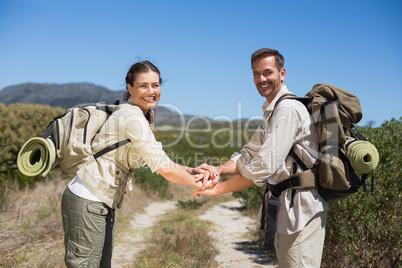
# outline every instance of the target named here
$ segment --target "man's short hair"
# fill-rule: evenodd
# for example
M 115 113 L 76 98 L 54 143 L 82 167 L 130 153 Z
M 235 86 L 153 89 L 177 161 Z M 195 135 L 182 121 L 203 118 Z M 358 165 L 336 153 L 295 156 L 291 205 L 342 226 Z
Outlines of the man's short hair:
M 253 64 L 256 59 L 259 59 L 265 57 L 274 56 L 275 58 L 276 68 L 277 66 L 278 71 L 280 71 L 284 66 L 284 57 L 276 50 L 268 48 L 262 48 L 264 49 L 260 49 L 254 52 L 251 57 L 251 67 L 253 67 Z

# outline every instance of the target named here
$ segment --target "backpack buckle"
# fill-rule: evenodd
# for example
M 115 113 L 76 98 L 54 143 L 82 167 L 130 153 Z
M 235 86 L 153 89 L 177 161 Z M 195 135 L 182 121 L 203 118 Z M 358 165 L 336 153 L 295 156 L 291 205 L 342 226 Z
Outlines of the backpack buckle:
M 281 195 L 281 192 L 276 185 L 268 183 L 267 184 L 268 188 L 272 195 L 277 198 Z

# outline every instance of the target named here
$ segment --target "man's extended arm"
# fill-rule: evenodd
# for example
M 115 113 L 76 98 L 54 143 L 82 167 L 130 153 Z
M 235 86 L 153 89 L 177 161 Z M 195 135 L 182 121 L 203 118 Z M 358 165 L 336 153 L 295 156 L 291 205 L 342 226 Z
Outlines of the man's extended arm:
M 240 171 L 236 164 L 233 160 L 230 160 L 226 162 L 217 167 L 211 166 L 205 163 L 193 169 L 193 172 L 198 174 L 194 176 L 196 182 L 202 181 L 203 187 L 204 190 L 207 186 L 207 182 L 210 181 L 210 185 L 208 182 L 208 186 L 213 186 L 217 184 L 220 178 L 220 175 L 236 175 L 240 173 Z
M 202 189 L 196 190 L 193 194 L 193 196 L 205 195 L 210 196 L 216 196 L 241 190 L 254 186 L 254 182 L 241 175 L 237 175 L 224 182 L 216 184 L 214 187 L 210 187 L 206 189 Z
M 238 167 L 234 161 L 232 160 L 230 160 L 226 162 L 217 167 L 217 170 L 220 175 L 236 175 L 240 173 L 240 171 Z

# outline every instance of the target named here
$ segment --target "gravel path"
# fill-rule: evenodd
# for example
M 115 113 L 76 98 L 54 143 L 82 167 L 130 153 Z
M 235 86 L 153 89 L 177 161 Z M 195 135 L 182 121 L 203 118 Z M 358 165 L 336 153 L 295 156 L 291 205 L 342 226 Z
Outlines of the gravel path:
M 249 218 L 243 215 L 239 212 L 241 205 L 238 200 L 235 200 L 215 205 L 198 218 L 212 222 L 214 229 L 210 235 L 216 239 L 216 246 L 219 253 L 216 260 L 220 265 L 219 267 L 241 268 L 248 267 L 246 268 L 268 267 L 270 268 L 278 266 L 272 264 L 273 260 L 268 257 L 266 249 L 248 249 L 244 246 L 250 241 L 243 237 L 249 230 L 249 228 L 255 228 L 256 221 Z M 147 229 L 153 225 L 159 216 L 164 214 L 168 211 L 176 208 L 176 202 L 171 201 L 167 201 L 162 203 L 156 202 L 151 204 L 145 208 L 144 212 L 140 214 L 136 214 L 130 222 L 131 230 L 129 235 L 126 233 L 121 233 L 117 235 L 113 252 L 112 268 L 127 267 L 133 267 L 134 259 L 134 255 L 142 250 L 146 246 L 142 242 Z

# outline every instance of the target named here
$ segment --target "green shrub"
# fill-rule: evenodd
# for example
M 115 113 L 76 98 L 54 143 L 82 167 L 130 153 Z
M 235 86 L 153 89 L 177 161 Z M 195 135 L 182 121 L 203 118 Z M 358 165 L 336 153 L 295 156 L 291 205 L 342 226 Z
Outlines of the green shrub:
M 359 127 L 359 132 L 377 147 L 380 157 L 380 161 L 375 173 L 375 183 L 374 192 L 370 193 L 371 181 L 367 182 L 367 191 L 360 189 L 358 193 L 337 202 L 329 203 L 330 208 L 326 230 L 326 238 L 324 248 L 322 267 L 400 267 L 402 253 L 401 248 L 401 217 L 400 213 L 402 209 L 401 202 L 402 183 L 401 182 L 402 152 L 401 140 L 402 130 L 401 120 L 393 119 L 377 128 L 365 127 Z M 264 188 L 253 187 L 233 193 L 237 197 L 242 198 L 246 209 L 256 210 L 260 207 Z
M 134 170 L 134 182 L 142 188 L 143 190 L 152 191 L 153 193 L 157 193 L 160 197 L 166 198 L 170 198 L 171 197 L 168 191 L 169 182 L 164 178 L 162 176 L 155 173 L 152 173 L 149 167 L 145 166 Z
M 185 210 L 196 210 L 200 208 L 206 201 L 204 201 L 200 202 L 194 199 L 192 200 L 184 201 L 178 200 L 178 204 L 177 202 L 176 206 L 181 208 Z
M 29 104 L 16 103 L 7 106 L 3 103 L 0 103 L 0 164 L 0 184 L 4 183 L 7 180 L 18 180 L 21 186 L 31 186 L 35 179 L 31 178 L 12 172 L 16 170 L 16 160 L 18 153 L 22 146 L 29 138 L 34 137 L 41 136 L 46 129 L 49 122 L 58 115 L 64 113 L 64 109 L 51 107 L 47 105 Z
M 262 197 L 266 187 L 262 187 L 254 186 L 249 188 L 232 193 L 234 197 L 239 198 L 240 198 L 242 204 L 244 205 L 245 209 L 255 210 L 259 208 L 262 202 Z
M 7 167 L 7 168 L 15 166 L 15 161 L 19 150 L 22 146 L 29 138 L 42 135 L 50 121 L 56 116 L 63 113 L 65 111 L 60 108 L 56 108 L 45 105 L 15 103 L 17 104 L 11 104 L 7 106 L 0 102 L 0 112 L 2 116 L 0 118 L 0 143 L 2 162 L 2 168 Z
M 402 127 L 401 120 L 392 119 L 378 128 L 365 127 L 358 129 L 367 139 L 375 145 L 379 152 L 380 161 L 375 173 L 375 184 L 374 193 L 370 192 L 370 182 L 365 193 L 362 188 L 358 193 L 351 196 L 346 199 L 329 204 L 331 209 L 328 215 L 327 231 L 323 257 L 323 267 L 398 267 L 401 262 L 401 224 L 400 213 L 402 208 L 401 203 L 401 182 L 402 150 L 401 141 Z

